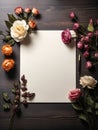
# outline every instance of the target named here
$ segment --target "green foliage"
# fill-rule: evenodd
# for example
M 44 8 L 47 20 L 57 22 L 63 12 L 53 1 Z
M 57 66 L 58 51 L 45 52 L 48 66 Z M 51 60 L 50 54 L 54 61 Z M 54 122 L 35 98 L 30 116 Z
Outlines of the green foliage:
M 10 110 L 10 107 L 8 103 L 4 103 L 6 104 L 3 104 L 3 108 L 5 111 Z
M 2 95 L 5 102 L 10 103 L 11 101 L 11 100 L 7 92 L 3 92 Z

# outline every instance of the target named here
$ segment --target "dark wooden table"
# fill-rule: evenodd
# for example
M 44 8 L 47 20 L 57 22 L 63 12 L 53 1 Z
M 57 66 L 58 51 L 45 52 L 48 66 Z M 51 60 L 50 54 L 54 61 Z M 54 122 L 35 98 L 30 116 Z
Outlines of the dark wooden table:
M 42 14 L 41 18 L 37 21 L 38 29 L 41 30 L 59 30 L 68 28 L 72 29 L 72 24 L 69 18 L 69 14 L 72 10 L 73 11 L 79 16 L 81 21 L 84 25 L 87 24 L 90 18 L 97 19 L 98 17 L 98 0 L 80 0 L 82 1 L 76 0 L 70 0 L 72 1 L 66 0 L 15 0 L 11 0 L 3 1 L 5 0 L 0 0 L 0 30 L 1 30 L 5 31 L 6 29 L 4 22 L 4 20 L 7 20 L 7 13 L 11 13 L 15 12 L 13 11 L 15 7 L 20 6 L 24 8 L 27 7 L 31 7 L 29 8 L 35 7 L 39 9 L 41 14 Z M 27 130 L 74 130 L 72 129 L 79 130 L 86 130 L 86 128 L 82 125 L 80 121 L 77 117 L 74 111 L 71 106 L 71 104 L 63 103 L 53 103 L 55 104 L 49 103 L 35 103 L 33 104 L 29 104 L 29 106 L 27 109 L 23 107 L 22 110 L 22 115 L 19 117 L 15 117 L 14 125 L 13 130 L 22 130 L 20 129 Z M 8 74 L 3 71 L 1 67 L 1 64 L 4 58 L 0 50 L 0 52 L 0 101 L 1 99 L 1 95 L 2 91 L 7 91 L 10 93 L 13 82 L 14 81 L 20 76 L 19 74 L 20 68 L 19 64 L 20 64 L 19 54 L 20 50 L 19 49 L 19 45 L 16 44 L 14 47 L 14 56 L 16 63 L 16 68 L 13 73 Z M 6 130 L 8 129 L 9 121 L 11 114 L 11 112 L 4 112 L 1 106 L 0 107 L 0 130 Z M 94 74 L 98 80 L 98 70 L 96 66 L 96 70 Z M 82 68 L 82 74 L 87 73 L 91 73 L 86 70 Z M 0 48 L 1 50 L 2 45 L 3 45 L 2 41 L 0 41 Z M 77 78 L 78 80 L 78 75 L 77 74 Z M 78 85 L 78 81 L 77 82 L 77 87 Z

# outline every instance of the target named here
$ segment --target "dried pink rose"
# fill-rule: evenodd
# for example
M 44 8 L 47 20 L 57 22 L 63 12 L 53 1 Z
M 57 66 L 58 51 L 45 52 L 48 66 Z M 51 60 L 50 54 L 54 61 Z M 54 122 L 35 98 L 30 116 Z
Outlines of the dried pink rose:
M 22 7 L 16 7 L 14 10 L 15 14 L 17 14 L 18 15 L 23 13 L 23 11 Z
M 84 39 L 85 42 L 89 42 L 90 41 L 89 36 L 85 36 Z
M 83 54 L 84 57 L 86 58 L 90 55 L 88 51 L 85 51 Z
M 81 89 L 76 88 L 76 89 L 70 91 L 68 95 L 68 97 L 70 100 L 71 101 L 77 101 L 75 100 L 79 99 L 79 96 L 80 98 L 82 94 Z
M 85 66 L 86 66 L 87 69 L 91 69 L 92 67 L 93 66 L 91 61 L 87 61 Z
M 73 12 L 70 13 L 70 18 L 73 19 L 75 18 L 75 13 Z
M 87 51 L 89 49 L 89 45 L 87 44 L 85 44 L 84 47 Z
M 75 30 L 77 30 L 79 27 L 79 23 L 74 23 L 73 28 Z
M 69 29 L 64 30 L 61 34 L 61 36 L 63 43 L 68 44 L 72 41 L 71 40 L 72 37 Z
M 79 41 L 77 44 L 77 48 L 80 49 L 84 48 L 82 47 L 84 46 L 82 41 Z
M 94 56 L 97 58 L 98 58 L 98 52 L 96 52 Z

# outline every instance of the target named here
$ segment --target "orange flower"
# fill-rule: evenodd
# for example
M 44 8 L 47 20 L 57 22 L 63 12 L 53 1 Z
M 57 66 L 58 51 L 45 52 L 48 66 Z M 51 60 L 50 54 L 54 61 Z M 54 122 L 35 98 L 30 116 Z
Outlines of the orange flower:
M 28 24 L 30 28 L 34 29 L 35 27 L 36 29 L 36 24 L 34 20 L 29 20 Z
M 6 71 L 8 72 L 9 71 L 14 67 L 15 63 L 16 62 L 12 59 L 5 59 L 2 64 L 2 68 Z
M 23 13 L 23 11 L 22 7 L 16 7 L 14 10 L 15 14 L 17 14 L 18 15 Z
M 2 52 L 3 54 L 8 56 L 12 54 L 13 50 L 13 48 L 8 44 L 4 45 L 2 47 Z
M 32 11 L 33 15 L 35 16 L 39 15 L 39 10 L 37 8 L 33 8 Z
M 25 13 L 30 13 L 31 11 L 31 9 L 30 8 L 26 8 L 24 9 Z

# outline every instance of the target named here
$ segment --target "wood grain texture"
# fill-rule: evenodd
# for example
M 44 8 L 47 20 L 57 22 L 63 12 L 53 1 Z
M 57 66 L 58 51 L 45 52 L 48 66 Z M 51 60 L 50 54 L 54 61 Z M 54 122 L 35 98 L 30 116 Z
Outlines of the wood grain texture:
M 90 17 L 91 19 L 91 16 L 94 20 L 98 18 L 98 0 L 81 0 L 83 1 L 75 0 L 70 0 L 72 1 L 66 0 L 15 0 L 11 0 L 3 1 L 5 0 L 0 0 L 0 29 L 4 31 L 6 30 L 5 23 L 4 25 L 4 20 L 7 20 L 7 13 L 13 13 L 14 8 L 18 6 L 22 6 L 23 8 L 28 7 L 33 8 L 31 7 L 35 7 L 39 9 L 41 14 L 41 18 L 37 20 L 38 29 L 41 30 L 59 30 L 68 28 L 72 29 L 72 24 L 69 18 L 69 14 L 72 10 L 73 11 L 79 16 L 81 22 L 85 25 L 88 23 Z M 15 117 L 14 126 L 13 130 L 22 130 L 20 129 L 27 130 L 74 130 L 72 129 L 79 130 L 87 130 L 81 123 L 71 106 L 71 104 L 46 104 L 35 103 L 33 104 L 29 104 L 29 106 L 27 109 L 23 107 L 22 108 L 22 115 L 19 117 Z M 5 90 L 11 93 L 11 89 L 13 82 L 14 81 L 20 76 L 19 73 L 20 68 L 19 63 L 20 65 L 20 58 L 19 60 L 20 53 L 19 46 L 18 44 L 14 46 L 14 56 L 16 63 L 16 67 L 14 71 L 9 74 L 5 73 L 0 66 L 0 69 L 0 95 Z M 3 112 L 1 105 L 0 107 L 0 130 L 8 130 L 9 121 L 11 114 L 11 112 Z M 0 65 L 1 65 L 5 57 L 2 54 L 0 50 Z M 86 70 L 82 68 L 82 75 L 86 73 L 91 73 Z M 94 74 L 98 79 L 98 70 L 96 65 L 96 71 Z M 0 41 L 0 48 L 2 47 L 3 43 L 4 42 Z M 77 79 L 79 78 L 77 72 Z M 77 81 L 77 88 L 78 86 L 78 79 Z

